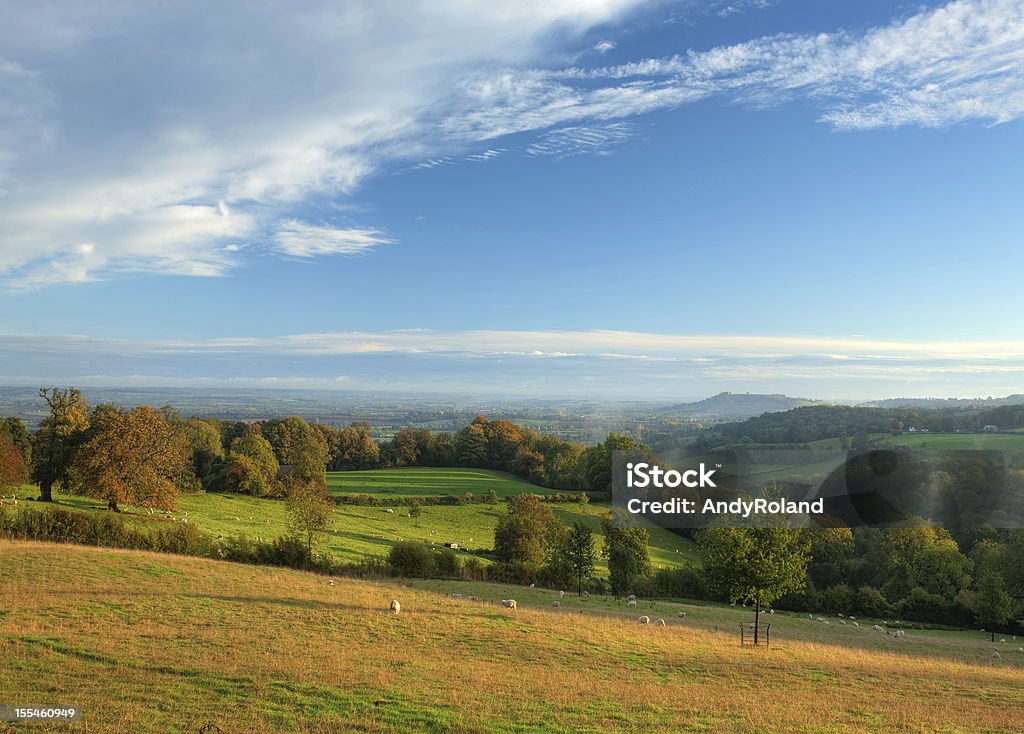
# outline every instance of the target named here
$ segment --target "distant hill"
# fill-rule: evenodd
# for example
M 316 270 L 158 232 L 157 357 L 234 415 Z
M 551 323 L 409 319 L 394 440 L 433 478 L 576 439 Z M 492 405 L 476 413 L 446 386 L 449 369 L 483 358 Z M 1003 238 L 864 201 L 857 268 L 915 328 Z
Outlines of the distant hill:
M 909 398 L 905 397 L 877 400 L 862 403 L 858 403 L 858 407 L 893 408 L 906 407 L 915 407 L 936 410 L 951 408 L 960 409 L 985 409 L 1004 406 L 1024 405 L 1024 394 L 1015 394 L 1004 397 L 970 398 L 966 399 L 952 398 Z
M 827 405 L 827 402 L 792 397 L 781 394 L 767 394 L 724 392 L 697 402 L 676 404 L 659 410 L 659 414 L 686 417 L 716 417 L 726 419 L 742 419 L 754 417 L 767 413 L 788 411 L 796 408 L 815 405 Z

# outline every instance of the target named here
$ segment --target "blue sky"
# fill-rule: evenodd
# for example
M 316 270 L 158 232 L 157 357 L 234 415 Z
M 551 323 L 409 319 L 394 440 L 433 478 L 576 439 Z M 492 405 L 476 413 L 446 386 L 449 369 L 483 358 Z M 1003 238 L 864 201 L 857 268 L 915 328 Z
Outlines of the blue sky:
M 707 2 L 453 0 L 435 3 L 312 3 L 300 14 L 284 4 L 144 9 L 123 2 L 3 4 L 0 32 L 0 382 L 11 384 L 270 386 L 670 400 L 734 389 L 850 399 L 913 395 L 974 396 L 1024 391 L 1024 343 L 1016 307 L 1024 225 L 1020 163 L 1024 139 L 1024 1 L 972 0 L 940 3 L 739 0 Z

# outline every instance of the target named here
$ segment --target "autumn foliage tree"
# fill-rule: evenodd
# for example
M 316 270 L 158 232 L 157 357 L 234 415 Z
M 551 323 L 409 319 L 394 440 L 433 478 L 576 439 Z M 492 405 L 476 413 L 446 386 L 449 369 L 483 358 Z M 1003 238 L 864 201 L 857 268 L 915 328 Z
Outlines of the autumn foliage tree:
M 127 412 L 115 407 L 103 405 L 92 412 L 87 439 L 76 452 L 70 472 L 69 488 L 76 494 L 92 496 L 106 501 L 110 509 L 118 511 L 120 504 L 131 504 L 166 510 L 174 509 L 178 490 L 177 482 L 183 471 L 187 470 L 191 456 L 186 436 L 174 423 L 148 406 L 142 406 Z
M 28 478 L 28 473 L 22 457 L 22 453 L 14 443 L 8 439 L 5 434 L 0 433 L 0 490 L 12 486 L 17 486 L 25 483 Z
M 327 529 L 334 515 L 335 505 L 331 500 L 324 486 L 314 483 L 295 483 L 290 486 L 287 498 L 287 505 L 290 517 L 290 525 L 295 532 L 305 536 L 307 548 L 311 553 L 315 536 Z

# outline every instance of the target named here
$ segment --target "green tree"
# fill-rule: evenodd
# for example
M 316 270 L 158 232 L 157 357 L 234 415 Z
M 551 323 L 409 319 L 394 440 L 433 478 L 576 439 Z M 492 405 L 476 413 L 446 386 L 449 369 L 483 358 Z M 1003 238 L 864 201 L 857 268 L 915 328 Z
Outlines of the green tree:
M 579 522 L 575 522 L 566 539 L 565 546 L 568 564 L 577 583 L 578 595 L 582 596 L 583 585 L 584 581 L 589 580 L 593 573 L 596 561 L 596 554 L 595 543 L 591 529 Z
M 507 512 L 499 519 L 495 532 L 495 554 L 499 560 L 509 563 L 524 564 L 540 564 L 545 560 L 550 528 L 555 519 L 552 512 L 540 496 L 532 494 L 519 494 L 509 500 Z
M 411 518 L 419 518 L 422 514 L 422 503 L 416 498 L 410 498 L 408 505 L 409 508 L 408 513 Z
M 1005 582 L 1000 574 L 993 572 L 987 572 L 978 580 L 977 587 L 973 602 L 973 609 L 977 622 L 983 625 L 991 631 L 991 641 L 995 641 L 995 627 L 1006 624 L 1010 619 L 1012 612 L 1012 599 L 1006 588 Z
M 279 466 L 272 446 L 263 436 L 258 426 L 253 425 L 248 427 L 243 434 L 232 441 L 227 464 L 227 488 L 232 491 L 258 496 L 268 495 L 278 472 Z
M 755 646 L 758 642 L 760 609 L 784 595 L 801 591 L 805 588 L 810 553 L 808 540 L 800 530 L 787 528 L 709 528 L 698 531 L 696 539 L 704 560 L 705 573 L 711 587 L 722 593 L 733 602 L 742 601 L 755 603 Z
M 604 552 L 608 561 L 610 582 L 613 594 L 619 596 L 636 591 L 637 584 L 651 575 L 651 567 L 648 544 L 648 529 L 634 526 L 625 526 L 625 520 L 615 523 L 609 515 L 603 521 L 605 541 Z
M 324 486 L 313 482 L 293 484 L 289 489 L 287 505 L 290 517 L 290 525 L 295 532 L 304 536 L 307 542 L 307 548 L 311 553 L 315 536 L 328 528 L 334 517 L 335 505 L 331 500 Z
M 394 574 L 398 576 L 417 577 L 428 577 L 433 573 L 435 560 L 434 555 L 431 550 L 426 544 L 416 541 L 400 541 L 394 545 L 389 553 L 388 562 Z
M 66 482 L 76 449 L 84 439 L 88 423 L 89 406 L 76 388 L 64 389 L 53 387 L 39 389 L 39 396 L 46 402 L 49 412 L 35 436 L 33 455 L 32 480 L 40 484 L 40 501 L 52 502 L 52 489 L 55 484 Z

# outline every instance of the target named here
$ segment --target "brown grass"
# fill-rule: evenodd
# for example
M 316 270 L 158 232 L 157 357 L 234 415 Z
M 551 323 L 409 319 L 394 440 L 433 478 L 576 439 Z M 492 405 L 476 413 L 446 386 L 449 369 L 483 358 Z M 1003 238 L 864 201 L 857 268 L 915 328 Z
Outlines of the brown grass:
M 585 615 L 565 610 L 521 609 L 515 613 L 491 604 L 465 602 L 393 584 L 337 580 L 334 586 L 315 575 L 146 553 L 0 541 L 0 701 L 12 704 L 77 704 L 86 710 L 82 724 L 37 725 L 41 731 L 122 732 L 197 731 L 204 722 L 216 722 L 224 732 L 454 731 L 941 732 L 1017 732 L 1024 721 L 1024 669 L 1015 663 L 970 663 L 944 656 L 786 640 L 769 650 L 739 649 L 734 635 L 682 624 L 660 628 L 636 626 L 631 617 Z M 387 614 L 390 598 L 402 600 L 401 616 Z

